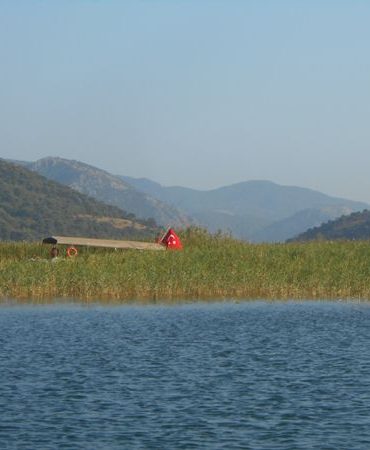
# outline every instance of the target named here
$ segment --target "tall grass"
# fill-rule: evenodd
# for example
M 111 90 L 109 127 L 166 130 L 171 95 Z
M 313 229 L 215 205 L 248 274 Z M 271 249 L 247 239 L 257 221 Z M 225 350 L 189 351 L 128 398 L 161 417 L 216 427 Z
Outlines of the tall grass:
M 323 242 L 280 244 L 249 244 L 235 240 L 223 235 L 212 236 L 201 230 L 189 229 L 180 234 L 184 247 L 183 251 L 150 252 L 146 251 L 80 248 L 77 258 L 60 257 L 52 263 L 49 256 L 50 247 L 37 244 L 1 243 L 0 248 L 0 298 L 32 299 L 42 301 L 52 298 L 67 298 L 85 300 L 107 300 L 111 301 L 150 300 L 260 298 L 270 299 L 337 298 L 370 298 L 370 244 L 366 242 Z

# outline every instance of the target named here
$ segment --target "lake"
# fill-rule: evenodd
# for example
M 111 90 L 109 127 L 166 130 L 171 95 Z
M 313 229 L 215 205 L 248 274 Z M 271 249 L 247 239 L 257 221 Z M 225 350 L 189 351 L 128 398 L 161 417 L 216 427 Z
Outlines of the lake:
M 370 304 L 337 302 L 256 302 L 189 304 L 170 306 L 91 306 L 69 305 L 29 306 L 6 305 L 0 307 L 0 449 L 14 449 L 237 449 L 295 450 L 302 449 L 370 449 Z

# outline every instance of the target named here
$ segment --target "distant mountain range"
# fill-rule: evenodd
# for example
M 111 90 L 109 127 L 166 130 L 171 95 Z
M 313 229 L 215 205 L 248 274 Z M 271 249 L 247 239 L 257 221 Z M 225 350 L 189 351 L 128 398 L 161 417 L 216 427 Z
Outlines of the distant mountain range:
M 282 242 L 312 227 L 317 226 L 326 221 L 355 211 L 359 211 L 369 207 L 366 203 L 331 197 L 320 192 L 305 188 L 279 185 L 268 181 L 249 181 L 208 191 L 201 191 L 180 187 L 164 187 L 159 184 L 147 179 L 137 179 L 125 176 L 124 180 L 139 190 L 157 198 L 182 210 L 195 221 L 212 231 L 222 230 L 229 231 L 236 237 L 256 242 L 264 241 L 269 242 L 278 241 Z
M 151 180 L 112 174 L 81 162 L 49 157 L 35 162 L 20 162 L 26 167 L 46 177 L 106 203 L 114 205 L 143 219 L 153 218 L 158 224 L 184 227 L 193 224 L 207 228 L 210 232 L 222 231 L 231 234 L 235 237 L 255 242 L 282 242 L 324 222 L 335 219 L 343 215 L 368 208 L 369 204 L 329 196 L 314 190 L 298 187 L 280 185 L 267 181 L 248 181 L 207 191 L 203 191 L 181 187 L 165 187 Z
M 118 208 L 105 204 L 85 195 L 81 194 L 70 188 L 50 180 L 25 168 L 0 159 L 0 240 L 6 241 L 27 240 L 39 240 L 51 235 L 60 235 L 117 238 L 154 238 L 158 230 L 151 221 L 138 220 L 131 214 L 127 214 Z

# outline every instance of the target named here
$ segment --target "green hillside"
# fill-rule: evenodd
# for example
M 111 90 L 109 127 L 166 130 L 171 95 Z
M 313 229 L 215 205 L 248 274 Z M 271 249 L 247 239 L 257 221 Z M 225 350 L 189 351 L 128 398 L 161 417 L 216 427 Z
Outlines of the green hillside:
M 0 159 L 0 240 L 38 240 L 49 235 L 64 235 L 113 238 L 154 236 L 156 232 L 154 221 L 138 221 L 134 215 L 126 213 L 116 207 L 110 206 L 95 200 L 41 176 L 24 168 Z
M 361 212 L 356 212 L 325 223 L 318 227 L 314 227 L 292 239 L 289 241 L 298 241 L 300 242 L 316 240 L 366 240 L 370 239 L 370 210 L 365 210 Z
M 125 181 L 120 177 L 116 176 L 96 167 L 77 161 L 54 157 L 47 157 L 34 162 L 22 162 L 26 167 L 49 179 L 68 186 L 73 189 L 83 194 L 87 195 L 107 204 L 113 205 L 123 210 L 133 213 L 136 217 L 146 219 L 153 218 L 157 223 L 165 226 L 169 224 L 174 226 L 181 227 L 189 225 L 190 221 L 173 206 L 164 203 L 160 200 L 138 190 Z

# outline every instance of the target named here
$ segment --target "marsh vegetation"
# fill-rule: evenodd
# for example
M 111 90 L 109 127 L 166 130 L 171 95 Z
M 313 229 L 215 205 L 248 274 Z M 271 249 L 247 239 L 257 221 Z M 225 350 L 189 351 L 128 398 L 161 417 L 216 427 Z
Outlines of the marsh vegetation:
M 102 300 L 122 302 L 134 300 L 223 299 L 277 299 L 370 298 L 370 243 L 365 241 L 292 243 L 286 244 L 251 244 L 235 240 L 225 235 L 210 235 L 203 230 L 189 229 L 180 233 L 184 246 L 184 251 L 149 252 L 86 248 L 80 248 L 76 258 L 65 258 L 65 250 L 61 246 L 59 258 L 52 263 L 49 255 L 50 247 L 36 243 L 0 243 L 0 298 L 30 299 L 42 301 L 55 298 L 70 298 L 89 301 Z

